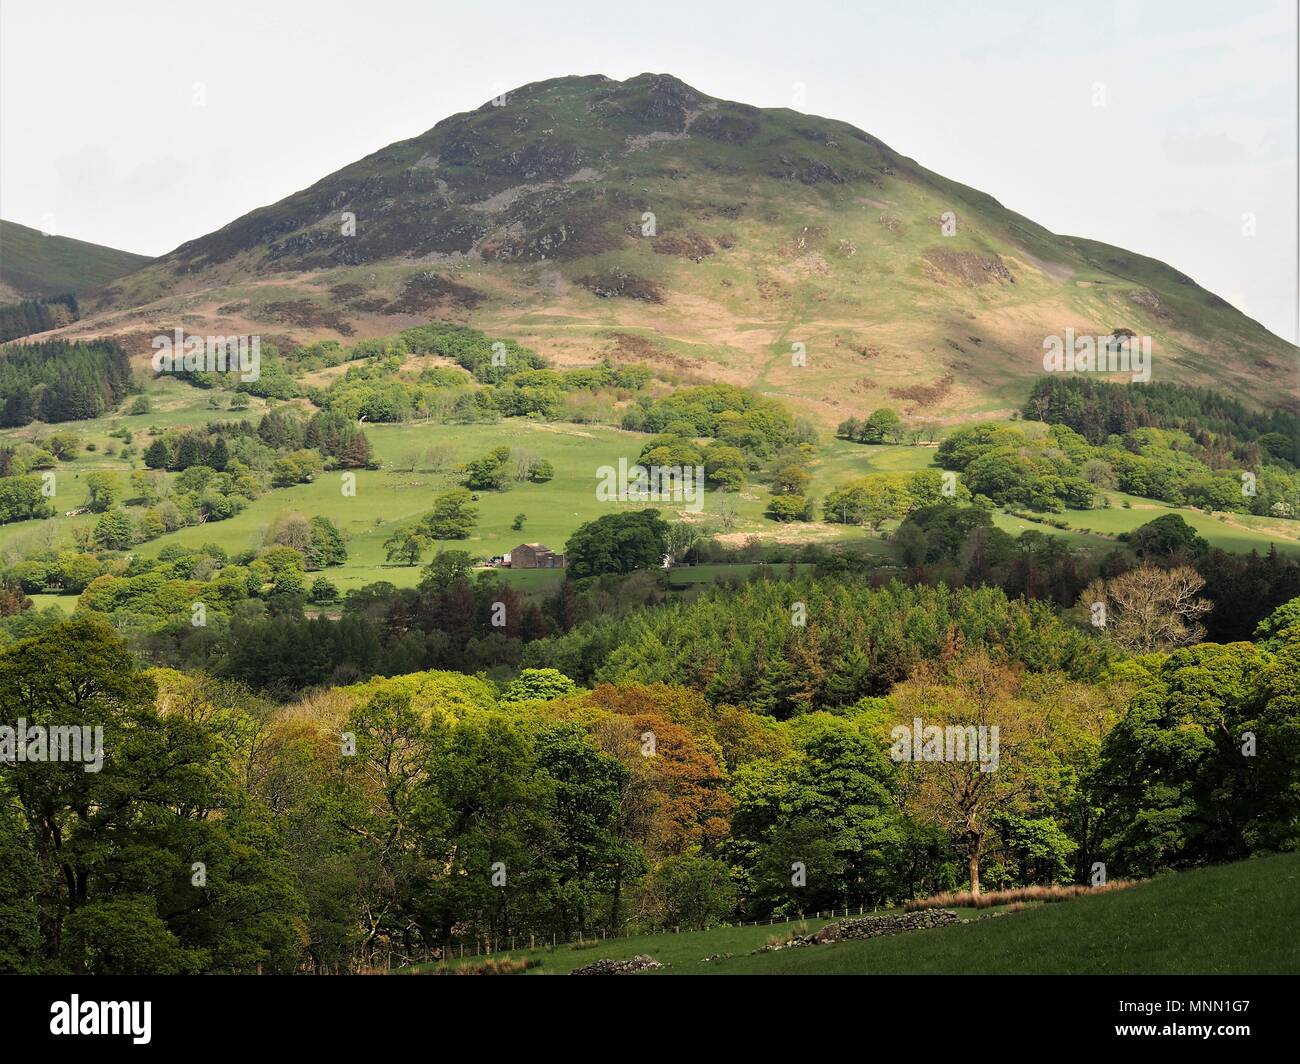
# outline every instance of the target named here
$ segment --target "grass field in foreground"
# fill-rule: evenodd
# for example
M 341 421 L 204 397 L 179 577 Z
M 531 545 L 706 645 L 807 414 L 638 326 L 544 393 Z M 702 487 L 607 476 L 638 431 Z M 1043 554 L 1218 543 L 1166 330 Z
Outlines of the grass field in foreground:
M 741 958 L 717 964 L 716 971 L 738 974 L 1246 974 L 1300 973 L 1300 854 L 1288 854 L 1168 875 L 1130 889 L 1031 908 L 1002 918 L 876 939 Z
M 562 974 L 599 958 L 623 959 L 646 953 L 668 966 L 655 974 L 1198 974 L 1300 973 L 1300 854 L 1286 854 L 1163 876 L 1130 889 L 1033 907 L 995 919 L 979 919 L 975 910 L 962 910 L 963 924 L 867 940 L 750 955 L 774 934 L 785 936 L 794 925 L 717 928 L 706 931 L 612 940 L 590 949 L 522 950 L 508 956 L 541 958 L 537 974 Z M 727 952 L 734 956 L 706 963 L 703 958 Z M 805 924 L 812 931 L 828 921 L 808 920 Z

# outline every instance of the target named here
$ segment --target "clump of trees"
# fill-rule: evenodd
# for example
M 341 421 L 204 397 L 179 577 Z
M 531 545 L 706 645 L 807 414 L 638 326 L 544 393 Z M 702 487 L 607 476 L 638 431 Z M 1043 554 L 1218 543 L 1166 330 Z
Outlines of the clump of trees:
M 472 460 L 465 465 L 463 471 L 463 484 L 472 491 L 489 490 L 496 491 L 505 490 L 509 485 L 513 475 L 510 466 L 511 449 L 507 446 L 499 446 L 480 458 Z
M 1044 438 L 1032 439 L 1019 429 L 990 423 L 958 429 L 943 440 L 936 451 L 936 462 L 945 469 L 959 471 L 970 492 L 1004 506 L 1021 506 L 1038 512 L 1091 508 L 1100 492 L 1118 490 L 1179 505 L 1283 517 L 1300 514 L 1300 475 L 1289 462 L 1274 459 L 1266 448 L 1245 448 L 1234 459 L 1226 440 L 1202 443 L 1183 429 L 1142 427 L 1095 445 L 1065 423 L 1055 423 Z
M 0 477 L 0 524 L 11 522 L 50 517 L 55 513 L 55 509 L 44 488 L 45 482 L 39 475 Z
M 786 447 L 804 443 L 816 444 L 816 433 L 808 423 L 797 421 L 782 403 L 731 385 L 716 384 L 679 389 L 659 400 L 642 394 L 624 415 L 622 427 L 626 429 L 686 438 L 711 437 L 756 459 L 768 459 Z
M 562 370 L 551 369 L 543 357 L 509 339 L 494 339 L 470 327 L 441 323 L 411 328 L 395 336 L 367 339 L 345 349 L 335 341 L 313 344 L 294 352 L 295 361 L 303 370 L 349 362 L 347 371 L 324 388 L 309 388 L 306 393 L 318 406 L 353 419 L 363 417 L 372 422 L 398 422 L 416 419 L 458 423 L 492 422 L 502 417 L 527 417 L 545 420 L 610 420 L 615 398 L 623 398 L 644 387 L 652 375 L 645 365 L 614 366 L 608 359 L 597 366 Z M 409 356 L 430 354 L 452 359 L 462 368 L 426 365 L 414 372 L 404 368 Z
M 772 519 L 784 523 L 812 520 L 814 513 L 813 503 L 801 495 L 787 494 L 775 494 L 770 497 L 766 511 L 766 515 Z
M 877 473 L 854 479 L 831 490 L 823 502 L 823 514 L 826 522 L 864 525 L 877 532 L 887 520 L 903 518 L 919 510 L 938 505 L 970 502 L 970 490 L 954 478 L 951 484 L 945 484 L 943 474 L 937 470 L 927 469 L 908 474 Z
M 300 513 L 288 512 L 279 514 L 266 531 L 264 543 L 270 547 L 290 547 L 301 555 L 305 569 L 311 571 L 345 564 L 349 555 L 342 532 L 327 516 L 316 514 L 309 519 Z
M 876 444 L 888 442 L 899 443 L 903 438 L 905 431 L 902 420 L 895 409 L 886 407 L 877 409 L 864 419 L 850 418 L 840 423 L 837 428 L 837 436 L 853 442 Z
M 422 521 L 421 529 L 433 540 L 467 539 L 476 525 L 479 509 L 474 505 L 471 492 L 462 488 L 447 490 L 435 497 L 432 508 Z
M 1295 413 L 1278 406 L 1266 411 L 1254 410 L 1216 391 L 1162 382 L 1150 382 L 1139 389 L 1081 376 L 1051 375 L 1038 379 L 1023 409 L 1024 418 L 1067 426 L 1095 446 L 1104 446 L 1112 436 L 1128 437 L 1139 429 L 1149 427 L 1178 430 L 1189 435 L 1198 452 L 1207 457 L 1231 455 L 1234 463 L 1251 470 L 1274 460 L 1300 467 L 1300 420 Z
M 711 701 L 743 704 L 783 718 L 820 707 L 846 706 L 865 696 L 884 693 L 921 662 L 940 653 L 950 639 L 959 638 L 972 647 L 985 646 L 1005 659 L 1065 671 L 1081 678 L 1097 676 L 1111 654 L 1087 631 L 1063 621 L 1049 604 L 1012 599 L 996 588 L 905 587 L 896 583 L 877 590 L 866 577 L 845 576 L 752 582 L 733 589 L 714 589 L 690 603 L 645 610 L 625 619 L 601 618 L 525 647 L 524 661 L 531 666 L 551 664 L 582 682 L 641 680 L 685 683 L 699 687 Z
M 391 564 L 399 564 L 407 566 L 413 566 L 418 564 L 423 553 L 431 543 L 431 537 L 417 528 L 397 529 L 385 539 L 383 546 L 386 553 L 386 560 Z
M 52 621 L 0 650 L 0 715 L 39 726 L 72 722 L 104 729 L 100 770 L 7 760 L 0 771 L 0 970 L 81 974 L 343 972 L 449 957 L 457 945 L 498 950 L 514 942 L 787 916 L 833 907 L 893 905 L 941 891 L 1088 881 L 1098 861 L 1113 879 L 1250 857 L 1300 846 L 1300 598 L 1273 613 L 1251 642 L 1199 645 L 1088 669 L 1059 652 L 1059 632 L 1035 617 L 1008 615 L 995 596 L 965 598 L 983 639 L 959 615 L 935 626 L 936 644 L 926 642 L 925 617 L 950 591 L 904 601 L 891 589 L 869 604 L 890 613 L 880 631 L 905 626 L 926 645 L 876 693 L 815 702 L 787 721 L 759 712 L 742 690 L 708 692 L 722 653 L 755 655 L 751 627 L 695 648 L 703 668 L 668 681 L 625 678 L 582 686 L 554 663 L 523 666 L 505 683 L 435 668 L 359 677 L 280 705 L 229 678 L 139 665 L 123 636 L 89 612 Z M 229 631 L 236 661 L 320 662 L 350 639 L 397 663 L 397 649 L 368 619 L 379 597 L 347 599 L 342 621 L 237 618 Z M 445 551 L 415 590 L 449 627 L 486 628 L 486 613 L 467 618 L 464 610 L 504 601 L 512 624 L 525 623 L 518 599 L 483 599 L 468 580 L 469 557 Z M 997 771 L 981 771 L 986 756 L 901 757 L 896 734 L 923 724 L 975 734 L 997 727 Z M 839 586 L 795 588 L 808 608 L 805 635 L 844 632 Z M 680 611 L 674 620 L 693 644 L 708 630 Z M 874 644 L 854 631 L 838 651 L 843 659 Z M 798 669 L 816 671 L 818 657 L 803 655 Z M 760 603 L 741 598 L 740 617 Z
M 0 428 L 22 426 L 37 420 L 49 423 L 96 418 L 117 406 L 131 390 L 132 374 L 128 353 L 119 343 L 106 340 L 48 341 L 5 348 L 0 363 Z
M 0 343 L 56 328 L 80 319 L 79 308 L 74 294 L 67 293 L 24 301 L 0 307 Z
M 1178 514 L 1166 514 L 1119 538 L 1126 545 L 1101 556 L 1078 556 L 1063 538 L 1031 529 L 1014 536 L 994 526 L 988 507 L 947 503 L 914 509 L 891 535 L 912 580 L 947 583 L 951 586 L 1001 586 L 1009 595 L 1045 600 L 1067 609 L 1080 602 L 1083 591 L 1092 581 L 1109 581 L 1142 566 L 1166 569 L 1190 566 L 1204 583 L 1204 595 L 1215 607 L 1211 611 L 1198 610 L 1194 625 L 1204 626 L 1206 638 L 1225 642 L 1250 638 L 1256 624 L 1283 603 L 1300 594 L 1300 559 L 1279 553 L 1275 546 L 1267 552 L 1234 553 L 1210 547 Z M 1080 611 L 1082 623 L 1091 624 L 1088 610 Z
M 609 514 L 582 525 L 570 536 L 565 548 L 566 564 L 570 575 L 576 579 L 659 567 L 668 551 L 669 526 L 657 509 L 648 508 L 644 510 Z
M 239 786 L 229 726 L 249 717 L 249 704 L 221 706 L 215 719 L 159 711 L 157 682 L 138 667 L 120 637 L 100 621 L 85 617 L 67 621 L 0 654 L 0 699 L 6 719 L 22 716 L 37 727 L 69 723 L 102 730 L 104 758 L 99 772 L 35 762 L 7 764 L 0 776 L 0 886 L 0 907 L 6 932 L 0 951 L 0 968 L 12 972 L 52 971 L 81 974 L 175 974 L 295 970 L 301 958 L 295 929 L 309 908 L 294 882 L 283 826 L 273 826 L 268 806 Z M 186 812 L 198 808 L 210 811 L 206 817 Z

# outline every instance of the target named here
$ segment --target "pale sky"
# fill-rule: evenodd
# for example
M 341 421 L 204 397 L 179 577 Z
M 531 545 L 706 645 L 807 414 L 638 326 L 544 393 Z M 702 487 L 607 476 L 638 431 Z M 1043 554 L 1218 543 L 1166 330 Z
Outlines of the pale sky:
M 395 140 L 418 135 L 447 115 L 478 106 L 503 88 L 566 74 L 602 73 L 620 80 L 644 71 L 672 73 L 709 95 L 765 106 L 791 106 L 800 83 L 807 111 L 855 124 L 933 170 L 981 190 L 1055 232 L 1098 239 L 1164 260 L 1293 342 L 1297 341 L 1297 0 L 912 0 L 908 2 L 660 0 L 651 6 L 581 0 L 436 2 L 299 0 L 207 3 L 5 0 L 0 8 L 0 215 L 13 221 L 132 251 L 157 255 L 278 199 Z

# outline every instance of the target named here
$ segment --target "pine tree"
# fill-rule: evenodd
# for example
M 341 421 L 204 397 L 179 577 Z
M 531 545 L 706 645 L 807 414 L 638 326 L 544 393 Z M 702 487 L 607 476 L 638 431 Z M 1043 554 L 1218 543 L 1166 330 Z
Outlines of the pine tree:
M 369 465 L 371 458 L 371 449 L 368 439 L 362 430 L 354 430 L 343 441 L 337 455 L 339 464 L 342 468 L 363 468 Z
M 161 439 L 156 439 L 146 450 L 144 456 L 145 465 L 149 468 L 163 470 L 167 468 L 170 463 L 171 458 L 169 450 L 165 442 Z
M 229 450 L 224 437 L 219 435 L 208 458 L 208 466 L 220 472 L 224 472 L 227 468 L 230 459 Z
M 191 433 L 182 436 L 177 450 L 176 465 L 177 470 L 184 470 L 196 465 L 204 464 L 205 458 L 204 448 L 199 438 Z

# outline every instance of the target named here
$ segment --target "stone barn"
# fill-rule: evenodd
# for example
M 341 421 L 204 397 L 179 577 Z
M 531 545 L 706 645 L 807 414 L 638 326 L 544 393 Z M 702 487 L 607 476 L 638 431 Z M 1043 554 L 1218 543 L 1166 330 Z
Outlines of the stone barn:
M 527 569 L 548 568 L 565 568 L 565 557 L 540 543 L 527 543 L 519 546 L 510 552 L 509 563 L 511 568 Z

